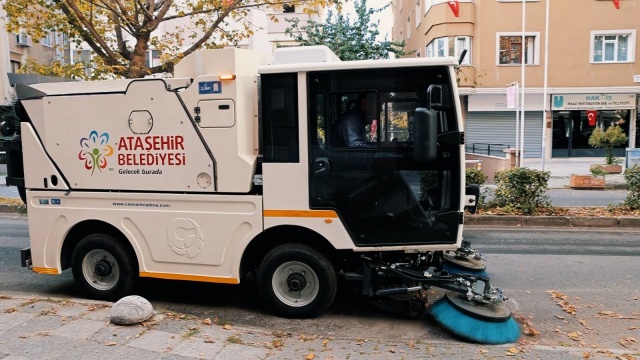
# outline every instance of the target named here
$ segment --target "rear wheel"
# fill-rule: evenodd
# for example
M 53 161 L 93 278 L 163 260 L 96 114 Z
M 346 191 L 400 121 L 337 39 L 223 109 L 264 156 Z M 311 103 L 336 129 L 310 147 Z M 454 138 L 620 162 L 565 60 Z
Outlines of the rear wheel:
M 75 281 L 93 298 L 103 300 L 116 300 L 129 294 L 133 288 L 138 277 L 137 262 L 129 250 L 112 237 L 105 234 L 92 234 L 81 240 L 74 250 L 72 257 L 72 270 Z
M 258 272 L 258 289 L 263 299 L 271 309 L 281 316 L 292 318 L 308 318 L 318 316 L 328 309 L 335 297 L 337 286 L 337 277 L 333 265 L 323 254 L 308 246 L 297 244 L 286 244 L 277 247 L 268 253 L 261 262 Z

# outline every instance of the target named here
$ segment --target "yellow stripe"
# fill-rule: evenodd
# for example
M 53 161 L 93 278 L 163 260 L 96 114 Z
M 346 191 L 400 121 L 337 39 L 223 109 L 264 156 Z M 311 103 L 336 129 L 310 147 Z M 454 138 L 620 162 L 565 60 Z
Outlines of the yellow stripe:
M 59 274 L 57 268 L 50 268 L 38 267 L 34 267 L 33 266 L 32 271 L 41 274 L 46 274 L 55 275 Z
M 194 281 L 201 282 L 220 283 L 227 284 L 239 284 L 238 280 L 234 278 L 210 277 L 206 276 L 190 275 L 179 274 L 163 273 L 140 272 L 140 277 L 155 278 L 161 279 L 176 280 Z
M 332 210 L 263 210 L 263 217 L 302 217 L 325 218 L 339 218 L 336 212 Z

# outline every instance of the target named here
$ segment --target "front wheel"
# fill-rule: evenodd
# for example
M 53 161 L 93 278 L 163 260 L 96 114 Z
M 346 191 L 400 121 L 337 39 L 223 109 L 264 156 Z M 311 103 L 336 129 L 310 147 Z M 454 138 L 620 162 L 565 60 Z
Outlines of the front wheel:
M 75 281 L 93 298 L 103 300 L 116 300 L 129 294 L 133 288 L 138 277 L 137 262 L 129 250 L 112 237 L 104 234 L 92 234 L 81 240 L 74 250 L 72 257 L 72 270 Z
M 337 288 L 337 277 L 333 265 L 323 254 L 308 246 L 297 244 L 286 244 L 277 247 L 270 251 L 263 259 L 258 270 L 258 289 L 262 298 L 272 310 L 281 316 L 291 318 L 309 318 L 318 316 L 328 309 L 334 299 Z

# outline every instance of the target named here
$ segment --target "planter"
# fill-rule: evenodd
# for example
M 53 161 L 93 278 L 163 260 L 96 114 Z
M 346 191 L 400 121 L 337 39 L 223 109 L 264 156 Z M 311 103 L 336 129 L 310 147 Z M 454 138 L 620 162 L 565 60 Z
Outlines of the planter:
M 570 174 L 570 181 L 569 186 L 573 189 L 604 189 L 605 183 L 605 177 L 598 177 L 591 175 L 582 175 Z
M 618 174 L 622 173 L 622 166 L 620 165 L 615 165 L 595 164 L 591 164 L 589 169 L 599 168 L 603 170 L 608 174 Z

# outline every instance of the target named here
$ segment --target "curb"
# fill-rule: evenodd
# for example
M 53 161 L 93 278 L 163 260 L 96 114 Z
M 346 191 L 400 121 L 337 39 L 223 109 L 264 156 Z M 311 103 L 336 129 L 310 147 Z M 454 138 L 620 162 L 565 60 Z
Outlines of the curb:
M 26 208 L 23 206 L 14 205 L 0 204 L 0 214 L 11 214 L 22 215 L 26 215 Z
M 593 228 L 640 228 L 640 218 L 636 217 L 582 217 L 560 216 L 520 216 L 500 215 L 496 216 L 488 215 L 465 215 L 464 221 L 464 225 L 473 226 L 502 227 L 556 227 Z
M 469 226 L 504 227 L 563 227 L 586 228 L 640 228 L 640 217 L 581 217 L 559 216 L 530 216 L 508 215 L 472 215 L 466 214 L 464 217 L 464 225 Z M 25 210 L 13 205 L 0 204 L 0 214 L 27 215 Z

